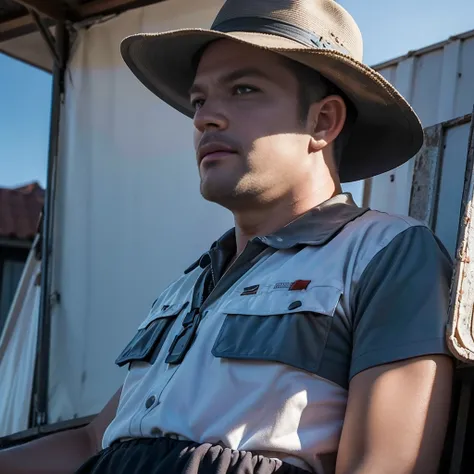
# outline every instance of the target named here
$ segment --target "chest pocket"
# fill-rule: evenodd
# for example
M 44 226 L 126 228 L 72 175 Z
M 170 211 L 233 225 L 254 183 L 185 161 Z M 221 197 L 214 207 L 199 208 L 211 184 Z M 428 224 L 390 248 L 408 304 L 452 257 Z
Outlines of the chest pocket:
M 252 296 L 239 296 L 224 306 L 225 318 L 212 350 L 214 357 L 242 360 L 250 360 L 271 361 L 281 363 L 316 374 L 318 373 L 333 317 L 342 292 L 334 287 L 312 287 L 304 292 L 276 291 L 272 293 Z
M 127 345 L 115 362 L 120 368 L 128 363 L 137 362 L 146 362 L 150 364 L 154 363 L 174 322 L 183 309 L 188 306 L 188 302 L 184 302 L 170 305 L 164 305 L 151 311 L 150 316 L 139 326 L 138 331 L 131 341 Z

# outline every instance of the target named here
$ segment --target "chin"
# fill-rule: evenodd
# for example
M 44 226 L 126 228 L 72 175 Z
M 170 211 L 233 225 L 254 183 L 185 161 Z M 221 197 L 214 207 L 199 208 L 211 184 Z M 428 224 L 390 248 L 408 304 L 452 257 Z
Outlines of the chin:
M 223 205 L 224 202 L 235 199 L 234 190 L 224 189 L 221 187 L 201 186 L 201 194 L 204 199 L 208 201 Z
M 246 173 L 207 173 L 201 176 L 200 189 L 201 194 L 205 200 L 216 203 L 229 209 L 239 207 L 244 203 L 251 204 L 259 194 L 259 189 Z
M 253 193 L 245 192 L 241 189 L 233 187 L 223 188 L 222 186 L 216 187 L 201 186 L 201 194 L 205 200 L 215 203 L 231 211 L 232 212 L 247 209 L 254 206 L 258 197 Z

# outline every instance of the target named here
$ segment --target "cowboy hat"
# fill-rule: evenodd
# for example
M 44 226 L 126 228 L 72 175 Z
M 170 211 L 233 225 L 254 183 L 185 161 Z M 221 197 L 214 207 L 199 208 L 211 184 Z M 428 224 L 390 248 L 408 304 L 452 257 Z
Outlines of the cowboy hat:
M 121 42 L 121 53 L 125 62 L 138 79 L 155 94 L 174 108 L 191 118 L 195 114 L 189 100 L 188 92 L 195 75 L 194 61 L 195 55 L 211 42 L 220 39 L 228 39 L 271 51 L 303 64 L 317 71 L 341 90 L 350 100 L 357 110 L 357 117 L 339 167 L 339 174 L 342 182 L 349 182 L 371 177 L 399 166 L 414 156 L 423 144 L 423 131 L 419 120 L 414 111 L 393 86 L 378 73 L 362 63 L 363 44 L 361 34 L 353 18 L 335 0 L 226 0 L 210 29 L 183 29 L 160 33 L 131 35 Z

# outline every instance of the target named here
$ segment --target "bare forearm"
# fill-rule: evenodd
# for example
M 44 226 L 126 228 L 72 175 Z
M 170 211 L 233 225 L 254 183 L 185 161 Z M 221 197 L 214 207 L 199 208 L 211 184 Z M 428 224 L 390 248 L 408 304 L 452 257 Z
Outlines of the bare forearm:
M 452 378 L 452 360 L 444 355 L 421 357 L 369 369 L 357 375 L 351 382 L 349 397 L 341 440 L 338 452 L 336 474 L 433 474 L 437 472 L 446 432 L 450 409 Z
M 0 474 L 64 474 L 73 473 L 88 459 L 96 453 L 96 449 L 86 429 L 82 428 L 52 435 L 15 447 L 0 451 Z
M 364 464 L 364 465 L 349 470 L 343 473 L 344 474 L 400 474 L 418 474 L 412 467 L 406 468 L 394 465 L 388 465 L 386 464 L 382 466 L 368 465 Z M 435 472 L 431 471 L 428 473 L 425 474 L 435 474 Z
M 378 474 L 382 473 L 387 474 L 437 474 L 438 470 L 437 468 L 430 468 L 427 470 L 419 469 L 413 466 L 406 467 L 402 467 L 394 465 L 375 466 L 373 465 L 369 466 L 363 465 L 365 466 L 358 467 L 348 471 L 342 474 Z

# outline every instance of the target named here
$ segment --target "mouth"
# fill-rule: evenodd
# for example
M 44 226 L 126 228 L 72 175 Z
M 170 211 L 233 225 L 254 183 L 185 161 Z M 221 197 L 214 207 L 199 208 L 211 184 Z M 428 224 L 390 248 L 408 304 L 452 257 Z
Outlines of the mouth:
M 202 158 L 200 163 L 203 164 L 210 163 L 208 162 L 219 160 L 227 157 L 232 154 L 235 154 L 235 152 L 223 151 L 218 151 L 207 154 Z
M 208 162 L 212 161 L 219 160 L 226 157 L 231 154 L 235 154 L 237 152 L 233 149 L 232 149 L 226 145 L 215 143 L 213 144 L 205 145 L 199 149 L 198 156 L 198 162 L 200 165 L 204 162 Z

